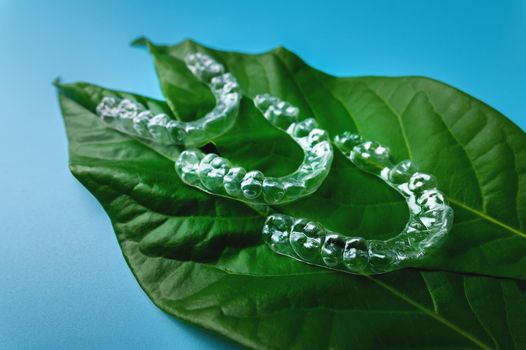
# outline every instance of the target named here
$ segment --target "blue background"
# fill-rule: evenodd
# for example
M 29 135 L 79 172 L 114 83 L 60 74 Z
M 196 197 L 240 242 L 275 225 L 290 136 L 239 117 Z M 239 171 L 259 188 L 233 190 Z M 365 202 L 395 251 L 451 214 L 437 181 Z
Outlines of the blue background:
M 325 0 L 319 3 L 274 1 L 260 3 L 245 1 L 143 1 L 42 1 L 0 0 L 0 349 L 106 349 L 115 348 L 140 349 L 174 349 L 237 348 L 233 343 L 165 315 L 151 303 L 133 278 L 122 257 L 107 217 L 97 202 L 68 172 L 66 138 L 51 80 L 60 75 L 66 82 L 82 80 L 157 97 L 161 96 L 150 58 L 144 50 L 130 48 L 128 44 L 136 37 L 146 35 L 156 42 L 173 44 L 188 37 L 217 48 L 255 53 L 282 45 L 294 51 L 315 67 L 336 75 L 425 75 L 447 82 L 489 103 L 525 129 L 526 71 L 526 1 L 378 1 L 358 2 Z

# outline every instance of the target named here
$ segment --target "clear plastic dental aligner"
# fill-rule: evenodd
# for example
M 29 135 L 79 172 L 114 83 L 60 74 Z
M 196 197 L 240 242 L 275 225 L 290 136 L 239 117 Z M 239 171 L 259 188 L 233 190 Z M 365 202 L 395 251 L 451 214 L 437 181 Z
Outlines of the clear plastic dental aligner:
M 349 237 L 328 230 L 315 221 L 278 214 L 273 214 L 268 217 L 263 228 L 263 238 L 273 251 L 296 259 L 306 263 L 351 273 L 370 274 L 384 273 L 410 265 L 414 261 L 422 259 L 424 255 L 439 245 L 452 226 L 453 218 L 453 210 L 447 204 L 442 193 L 437 190 L 435 177 L 418 171 L 410 160 L 404 160 L 395 165 L 391 162 L 388 148 L 372 141 L 365 141 L 359 135 L 346 132 L 335 137 L 334 142 L 341 152 L 360 169 L 379 177 L 396 190 L 405 198 L 409 208 L 409 219 L 401 234 L 387 240 L 369 240 L 359 237 Z
M 122 99 L 107 96 L 103 98 L 97 107 L 97 113 L 107 126 L 127 134 L 154 141 L 164 145 L 200 146 L 207 143 L 211 139 L 224 133 L 234 125 L 238 113 L 241 96 L 238 84 L 234 76 L 230 73 L 225 73 L 222 65 L 216 62 L 210 57 L 201 53 L 192 53 L 185 56 L 185 60 L 187 67 L 196 77 L 209 86 L 216 100 L 216 106 L 203 117 L 195 121 L 185 122 L 173 119 L 162 113 L 156 114 L 136 102 L 126 98 Z
M 304 152 L 304 160 L 297 170 L 290 174 L 282 177 L 267 177 L 261 172 L 256 170 L 248 171 L 241 167 L 234 166 L 226 159 L 212 153 L 206 155 L 198 149 L 190 149 L 182 152 L 176 161 L 175 168 L 180 177 L 185 183 L 199 188 L 210 193 L 237 199 L 251 204 L 278 204 L 290 202 L 315 192 L 323 182 L 329 172 L 333 157 L 333 152 L 329 137 L 326 131 L 317 127 L 316 120 L 309 118 L 298 122 L 299 109 L 286 102 L 267 94 L 255 96 L 254 101 L 256 106 L 270 123 L 288 133 L 300 146 Z

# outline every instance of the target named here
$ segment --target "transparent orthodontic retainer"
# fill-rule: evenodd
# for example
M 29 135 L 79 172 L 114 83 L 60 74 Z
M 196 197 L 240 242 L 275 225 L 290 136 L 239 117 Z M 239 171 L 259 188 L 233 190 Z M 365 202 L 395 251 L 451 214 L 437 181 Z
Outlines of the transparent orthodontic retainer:
M 241 96 L 238 83 L 232 73 L 224 73 L 224 67 L 208 56 L 200 53 L 192 53 L 185 57 L 186 65 L 193 74 L 210 88 L 216 100 L 216 106 L 203 117 L 195 121 L 187 122 L 172 119 L 163 113 L 155 114 L 140 104 L 127 98 L 123 99 L 109 96 L 104 97 L 97 107 L 97 113 L 101 119 L 108 127 L 136 137 L 153 141 L 163 145 L 183 145 L 187 147 L 201 146 L 229 130 L 234 124 L 237 118 Z
M 435 177 L 418 171 L 409 159 L 393 164 L 390 159 L 389 149 L 373 141 L 365 141 L 358 135 L 347 132 L 336 136 L 334 142 L 339 150 L 360 169 L 377 176 L 401 194 L 406 200 L 409 210 L 409 219 L 404 229 L 395 237 L 385 240 L 367 240 L 361 237 L 349 237 L 326 229 L 319 223 L 303 218 L 296 218 L 281 214 L 269 215 L 263 227 L 263 238 L 273 251 L 310 264 L 350 273 L 365 274 L 379 274 L 402 268 L 422 258 L 432 250 L 438 247 L 451 228 L 453 221 L 453 210 L 447 204 L 442 193 L 437 189 Z
M 280 177 L 267 177 L 259 170 L 246 171 L 243 167 L 232 166 L 228 160 L 212 153 L 206 154 L 196 149 L 187 150 L 181 153 L 175 164 L 176 171 L 184 182 L 210 193 L 237 199 L 252 204 L 280 204 L 290 202 L 315 192 L 323 182 L 329 172 L 333 157 L 332 145 L 326 131 L 317 127 L 316 121 L 312 117 L 298 122 L 298 109 L 286 102 L 267 94 L 255 96 L 254 101 L 256 106 L 270 123 L 290 135 L 304 151 L 304 159 L 300 166 L 293 173 Z

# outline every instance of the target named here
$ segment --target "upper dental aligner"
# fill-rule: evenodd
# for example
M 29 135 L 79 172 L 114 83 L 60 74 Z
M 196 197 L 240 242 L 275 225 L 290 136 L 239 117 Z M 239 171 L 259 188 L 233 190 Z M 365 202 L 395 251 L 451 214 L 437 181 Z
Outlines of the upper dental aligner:
M 436 182 L 433 176 L 418 171 L 410 160 L 404 160 L 395 165 L 391 162 L 388 148 L 372 141 L 365 141 L 358 135 L 347 132 L 335 137 L 335 144 L 346 157 L 362 170 L 378 176 L 401 194 L 405 198 L 409 208 L 409 219 L 401 234 L 387 240 L 369 240 L 359 237 L 348 237 L 326 229 L 319 223 L 302 218 L 296 218 L 281 214 L 273 214 L 268 217 L 263 228 L 263 235 L 266 242 L 274 251 L 307 263 L 352 273 L 369 274 L 384 273 L 407 266 L 419 259 L 439 244 L 451 228 L 453 220 L 453 210 L 447 204 L 442 193 L 436 187 Z
M 164 145 L 200 146 L 207 143 L 211 139 L 224 133 L 234 125 L 238 113 L 241 96 L 238 84 L 234 76 L 230 73 L 224 73 L 224 67 L 205 54 L 199 53 L 192 53 L 185 57 L 186 64 L 190 71 L 199 79 L 208 85 L 216 99 L 216 106 L 202 118 L 189 122 L 184 122 L 172 119 L 163 113 L 155 114 L 140 104 L 127 98 L 121 99 L 109 96 L 103 98 L 97 107 L 97 113 L 108 126 L 121 132 L 142 138 L 151 140 Z
M 267 177 L 259 170 L 247 171 L 243 167 L 234 166 L 226 159 L 212 153 L 206 155 L 198 149 L 192 149 L 182 152 L 176 161 L 175 168 L 181 179 L 186 183 L 213 194 L 218 194 L 254 204 L 278 204 L 290 202 L 315 192 L 323 182 L 329 172 L 333 156 L 333 152 L 329 137 L 326 131 L 317 127 L 316 120 L 309 118 L 298 122 L 298 108 L 293 106 L 288 103 L 270 95 L 266 94 L 255 96 L 254 101 L 256 106 L 270 123 L 288 133 L 300 146 L 304 151 L 304 160 L 297 170 L 290 174 L 282 177 Z

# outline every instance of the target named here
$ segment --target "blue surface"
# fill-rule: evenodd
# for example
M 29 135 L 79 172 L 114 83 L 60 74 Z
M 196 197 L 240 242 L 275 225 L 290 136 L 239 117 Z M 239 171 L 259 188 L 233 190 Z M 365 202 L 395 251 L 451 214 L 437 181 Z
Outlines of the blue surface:
M 296 52 L 313 66 L 337 75 L 425 75 L 450 83 L 489 103 L 525 129 L 526 67 L 526 4 L 522 1 L 372 1 L 359 3 L 324 1 L 317 5 L 299 1 L 280 6 L 284 1 L 249 2 L 217 1 L 150 1 L 156 5 L 135 1 L 0 1 L 0 146 L 2 151 L 0 165 L 0 349 L 15 349 L 180 349 L 233 348 L 232 343 L 167 316 L 151 303 L 134 280 L 121 255 L 108 219 L 97 202 L 70 174 L 67 167 L 67 148 L 65 134 L 51 81 L 59 74 L 66 81 L 82 80 L 159 97 L 160 93 L 149 56 L 142 50 L 128 48 L 129 41 L 145 34 L 155 42 L 174 43 L 189 37 L 216 48 L 259 53 L 281 44 Z

